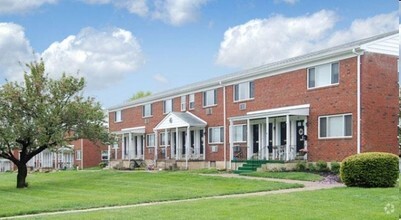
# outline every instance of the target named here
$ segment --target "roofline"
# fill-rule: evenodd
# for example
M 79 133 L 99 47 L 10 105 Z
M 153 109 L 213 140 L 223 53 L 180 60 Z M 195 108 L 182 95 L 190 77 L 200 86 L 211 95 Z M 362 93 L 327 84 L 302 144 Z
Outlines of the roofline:
M 294 57 L 285 59 L 267 64 L 221 76 L 175 88 L 156 93 L 154 94 L 140 99 L 109 107 L 108 110 L 111 111 L 120 110 L 136 106 L 145 104 L 159 100 L 191 93 L 201 90 L 203 90 L 214 87 L 220 87 L 227 84 L 247 78 L 257 76 L 263 74 L 272 74 L 278 71 L 296 66 L 307 62 L 311 62 L 332 57 L 339 56 L 345 54 L 353 54 L 353 49 L 360 49 L 361 45 L 383 38 L 398 34 L 398 30 L 397 30 L 377 35 L 367 38 L 343 44 Z

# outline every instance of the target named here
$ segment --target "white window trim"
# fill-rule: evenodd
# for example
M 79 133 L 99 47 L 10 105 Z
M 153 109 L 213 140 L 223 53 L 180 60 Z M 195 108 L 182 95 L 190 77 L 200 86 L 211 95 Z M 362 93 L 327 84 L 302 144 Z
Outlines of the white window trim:
M 155 133 L 149 133 L 151 134 L 147 134 L 146 137 L 146 146 L 149 148 L 154 148 L 155 146 Z M 153 136 L 153 145 L 150 146 L 149 143 L 149 137 L 147 136 Z
M 168 100 L 164 100 L 163 103 L 163 114 L 165 115 L 169 113 L 173 112 L 173 99 L 166 99 Z M 171 103 L 171 110 L 169 111 L 165 111 L 167 110 L 166 108 L 166 104 L 169 100 Z
M 319 116 L 318 119 L 318 139 L 322 140 L 329 139 L 341 139 L 352 138 L 353 130 L 353 121 L 351 121 L 351 136 L 343 136 L 325 137 L 321 137 L 320 134 L 320 119 L 323 118 L 327 118 L 326 121 L 327 124 L 325 125 L 328 126 L 328 121 L 327 119 L 331 117 L 335 117 L 342 116 L 343 120 L 343 123 L 345 123 L 345 116 L 351 115 L 352 120 L 352 113 L 345 113 L 347 114 L 343 114 L 327 115 Z M 326 132 L 328 131 L 327 126 L 326 128 Z M 345 133 L 345 131 L 342 132 Z
M 78 161 L 82 160 L 82 154 L 81 150 L 76 150 L 76 160 L 78 160 Z
M 211 141 L 209 137 L 210 137 L 210 130 L 213 129 L 219 129 L 220 132 L 222 127 L 223 129 L 223 133 L 224 131 L 225 133 L 224 128 L 223 126 L 217 126 L 215 127 L 209 127 L 208 130 L 208 144 L 223 144 L 224 142 L 224 140 L 219 142 L 209 142 Z M 220 135 L 221 137 L 221 134 Z
M 231 87 L 233 87 L 233 102 L 235 103 L 247 101 L 253 100 L 255 99 L 254 97 L 250 97 L 251 92 L 250 90 L 250 86 L 249 84 L 252 82 L 254 83 L 254 81 L 247 81 L 249 82 L 243 82 L 235 84 Z M 244 99 L 240 99 L 240 98 L 237 100 L 235 100 L 235 96 L 236 88 L 235 90 L 236 85 L 243 84 L 241 83 L 246 83 L 248 84 L 248 89 L 249 97 Z M 254 85 L 254 89 L 255 91 L 255 83 Z M 252 92 L 254 93 L 254 91 Z
M 188 109 L 190 110 L 194 110 L 195 108 L 195 94 L 190 94 L 188 98 L 188 102 L 189 104 Z M 191 102 L 191 96 L 193 96 L 193 100 Z M 191 107 L 191 103 L 193 103 L 193 107 Z
M 153 116 L 152 106 L 153 108 L 152 104 L 144 104 L 146 105 L 142 105 L 142 118 L 149 118 Z M 145 106 L 146 106 L 149 105 L 150 106 L 150 110 L 151 114 L 149 115 L 145 115 Z
M 122 111 L 120 110 L 116 111 L 114 113 L 114 122 L 122 122 Z
M 207 108 L 217 106 L 217 93 L 217 89 L 213 89 L 211 90 L 203 91 L 202 94 L 202 102 L 203 108 Z M 210 91 L 214 91 L 214 95 L 215 99 L 214 102 L 216 102 L 216 104 L 207 105 L 203 105 L 205 104 L 204 102 L 206 101 L 204 101 L 206 97 L 205 98 L 205 93 L 209 92 Z
M 186 104 L 187 106 L 186 102 L 187 98 L 185 94 L 184 96 L 181 96 L 181 101 L 180 110 L 182 111 L 186 111 Z
M 338 86 L 340 82 L 340 65 L 339 61 L 334 61 L 336 62 L 325 63 L 317 65 L 316 65 L 312 67 L 307 68 L 307 90 L 311 90 L 323 88 L 329 87 Z M 319 66 L 328 65 L 330 64 L 330 66 L 335 63 L 338 63 L 338 81 L 339 82 L 326 85 L 311 87 L 309 85 L 309 70 L 313 68 L 315 68 Z M 332 73 L 332 71 L 331 73 L 330 71 L 330 77 Z M 331 69 L 329 70 L 331 71 Z
M 246 140 L 240 141 L 236 141 L 234 135 L 235 135 L 234 131 L 234 127 L 246 126 L 246 124 L 236 124 L 238 125 L 233 125 L 233 130 L 232 128 L 233 132 L 233 135 L 232 133 L 233 137 L 233 143 L 246 143 L 247 142 L 247 138 L 244 139 Z M 243 131 L 244 133 L 244 130 Z

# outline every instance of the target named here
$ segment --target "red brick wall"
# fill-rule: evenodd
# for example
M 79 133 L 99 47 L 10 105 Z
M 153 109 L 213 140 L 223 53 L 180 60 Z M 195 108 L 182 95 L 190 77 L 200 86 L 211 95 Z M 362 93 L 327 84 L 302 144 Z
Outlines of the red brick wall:
M 83 168 L 98 166 L 101 161 L 101 151 L 106 149 L 107 151 L 108 147 L 104 145 L 97 145 L 91 141 L 86 139 L 80 139 L 70 143 L 74 145 L 74 164 L 80 167 L 81 169 L 83 164 Z M 77 160 L 76 156 L 76 150 L 82 150 L 81 145 L 82 144 L 83 146 L 83 150 L 81 153 L 81 160 Z
M 398 154 L 397 126 L 398 124 L 398 89 L 399 87 L 398 82 L 397 57 L 370 53 L 366 53 L 362 58 L 362 68 L 361 73 L 363 77 L 361 81 L 362 105 L 362 121 L 361 125 L 362 133 L 362 147 L 361 152 L 375 151 L 380 151 Z

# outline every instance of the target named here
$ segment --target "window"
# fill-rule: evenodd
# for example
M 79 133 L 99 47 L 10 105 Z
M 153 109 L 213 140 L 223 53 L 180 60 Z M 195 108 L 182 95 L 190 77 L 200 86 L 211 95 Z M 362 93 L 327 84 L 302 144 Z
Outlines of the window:
M 348 137 L 352 137 L 352 115 L 350 114 L 345 114 L 343 115 L 323 116 L 319 117 L 319 138 L 337 138 Z
M 211 90 L 203 92 L 203 106 L 206 107 L 212 106 L 217 104 L 217 93 L 216 89 L 212 90 Z
M 185 96 L 181 96 L 181 111 L 186 111 L 186 96 L 184 95 Z
M 190 94 L 189 97 L 189 109 L 192 110 L 195 108 L 195 95 L 194 94 Z
M 224 127 L 210 127 L 209 130 L 209 142 L 210 144 L 217 143 L 223 143 L 224 139 Z
M 163 133 L 160 133 L 160 145 L 163 146 L 169 146 L 170 144 L 170 137 L 169 133 L 167 133 L 168 137 L 167 136 L 168 140 L 167 139 L 168 143 L 166 145 L 165 138 L 166 133 L 165 132 L 161 132 Z
M 340 83 L 339 82 L 339 67 L 338 63 L 330 63 L 332 64 L 327 64 L 321 65 L 314 67 L 308 69 L 308 88 L 314 88 L 327 86 Z
M 143 109 L 142 114 L 143 112 L 143 117 L 148 117 L 152 116 L 152 104 L 145 104 L 147 105 L 143 105 Z
M 76 150 L 76 160 L 81 160 L 82 156 L 81 155 L 81 150 Z
M 121 114 L 121 110 L 117 111 L 114 112 L 115 122 L 121 122 L 122 120 Z
M 166 99 L 163 103 L 163 113 L 165 114 L 169 113 L 173 111 L 173 100 L 171 99 L 167 100 Z
M 234 125 L 233 128 L 233 142 L 246 142 L 247 138 L 247 126 L 245 125 Z
M 254 98 L 254 82 L 244 82 L 246 83 L 242 83 L 234 85 L 234 101 L 238 101 L 247 100 Z
M 101 152 L 101 160 L 106 161 L 108 160 L 108 151 L 106 150 L 102 151 Z
M 146 138 L 147 146 L 148 147 L 154 147 L 155 145 L 155 134 L 153 133 L 151 134 L 147 134 Z

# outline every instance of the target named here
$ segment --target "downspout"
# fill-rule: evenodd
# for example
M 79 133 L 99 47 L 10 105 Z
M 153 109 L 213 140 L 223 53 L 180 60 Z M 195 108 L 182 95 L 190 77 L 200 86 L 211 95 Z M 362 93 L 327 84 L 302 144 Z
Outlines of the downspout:
M 361 152 L 361 63 L 360 58 L 363 53 L 363 51 L 357 51 L 355 47 L 352 51 L 356 56 L 357 54 L 357 154 L 360 154 Z
M 227 149 L 227 139 L 226 141 L 227 136 L 226 127 L 227 129 L 226 114 L 226 87 L 223 85 L 222 84 L 221 80 L 219 83 L 223 88 L 223 118 L 224 122 L 223 127 L 224 125 L 224 140 L 223 144 L 224 160 L 224 169 L 227 169 L 227 155 L 226 157 Z

